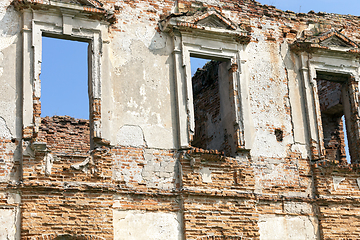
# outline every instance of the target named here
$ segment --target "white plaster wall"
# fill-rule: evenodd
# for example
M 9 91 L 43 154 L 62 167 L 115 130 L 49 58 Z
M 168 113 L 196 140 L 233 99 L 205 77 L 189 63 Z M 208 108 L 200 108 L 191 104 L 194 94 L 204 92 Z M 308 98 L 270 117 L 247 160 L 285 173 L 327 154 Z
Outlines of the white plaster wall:
M 9 206 L 0 206 L 0 240 L 16 240 L 20 239 L 20 226 L 21 222 L 20 217 L 20 210 L 19 205 L 21 201 L 21 197 L 20 195 L 16 193 L 4 192 L 0 192 L 0 198 L 3 199 L 7 199 L 7 203 Z M 18 207 L 14 207 L 14 204 L 18 205 L 16 206 Z M 12 205 L 11 207 L 10 204 Z
M 287 216 L 265 215 L 260 215 L 258 225 L 259 226 L 260 240 L 312 240 L 319 239 L 317 225 L 317 220 L 312 217 L 302 216 Z
M 175 106 L 173 90 L 172 45 L 172 41 L 166 34 L 160 33 L 156 30 L 159 15 L 148 15 L 149 19 L 141 12 L 145 9 L 157 10 L 146 3 L 139 3 L 139 8 L 132 8 L 128 5 L 118 1 L 116 5 L 123 9 L 118 17 L 119 20 L 116 26 L 121 32 L 112 32 L 112 40 L 110 46 L 110 60 L 112 67 L 111 79 L 112 83 L 114 108 L 112 125 L 113 131 L 113 135 L 111 139 L 114 144 L 123 145 L 124 139 L 122 135 L 125 126 L 136 126 L 133 136 L 138 136 L 139 139 L 132 139 L 132 143 L 137 143 L 145 141 L 146 145 L 151 148 L 174 148 L 174 136 L 173 129 L 175 125 L 174 116 Z M 143 133 L 143 138 L 137 134 L 139 127 Z M 156 20 L 150 20 L 153 16 Z
M 150 212 L 131 210 L 126 211 L 118 210 L 114 210 L 113 213 L 114 235 L 114 240 L 140 240 L 144 239 L 153 240 L 181 240 L 180 221 L 180 214 L 176 213 L 166 212 Z
M 15 219 L 16 214 L 14 210 L 15 209 L 0 209 L 0 240 L 11 240 L 15 239 L 16 232 L 16 228 Z
M 19 15 L 10 4 L 12 0 L 2 0 L 0 3 L 0 137 L 4 137 L 8 138 L 15 134 L 16 134 L 16 115 L 17 91 L 19 91 L 16 82 L 18 76 L 16 72 L 19 62 L 17 62 L 20 58 L 17 57 L 17 50 L 16 45 L 20 34 Z
M 0 176 L 0 182 L 6 182 L 10 180 L 16 180 L 20 177 L 19 176 L 20 171 L 17 171 L 20 169 L 13 169 L 14 165 L 14 161 L 15 159 L 19 159 L 18 153 L 16 150 L 16 144 L 12 143 L 8 143 L 10 144 L 6 144 L 3 150 L 3 154 L 0 158 L 0 168 L 4 171 Z M 13 158 L 12 154 L 16 155 Z M 1 120 L 0 118 L 0 122 L 1 124 Z M 1 127 L 0 125 L 0 129 L 1 131 Z M 0 131 L 0 135 L 1 137 L 1 133 Z
M 246 49 L 248 58 L 248 62 L 250 81 L 249 85 L 250 95 L 250 100 L 252 115 L 254 121 L 255 133 L 254 142 L 251 151 L 251 156 L 274 157 L 282 158 L 287 156 L 289 144 L 293 144 L 292 127 L 290 114 L 287 113 L 286 109 L 291 106 L 288 96 L 289 92 L 288 85 L 288 80 L 283 60 L 280 54 L 280 44 L 276 42 L 266 40 L 265 32 L 269 32 L 273 33 L 275 38 L 279 37 L 280 32 L 278 24 L 267 21 L 260 21 L 253 21 L 252 25 L 260 27 L 254 27 L 252 35 L 253 39 L 258 41 L 249 43 Z M 274 132 L 275 127 L 284 131 L 284 137 L 282 142 L 277 142 Z

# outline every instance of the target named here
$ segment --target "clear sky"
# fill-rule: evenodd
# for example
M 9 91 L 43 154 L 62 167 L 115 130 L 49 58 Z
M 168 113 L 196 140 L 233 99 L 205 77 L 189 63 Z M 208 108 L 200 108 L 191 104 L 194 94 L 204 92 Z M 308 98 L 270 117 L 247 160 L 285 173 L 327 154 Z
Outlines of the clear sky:
M 73 117 L 85 119 L 89 119 L 88 81 L 88 74 L 87 51 L 88 43 L 53 38 L 43 37 L 42 62 L 41 73 L 40 77 L 41 81 L 41 103 L 42 117 L 58 115 L 61 116 L 67 115 Z
M 200 68 L 201 68 L 209 61 L 211 60 L 198 58 L 191 57 L 190 59 L 191 63 L 191 75 L 193 76 L 199 67 Z
M 360 0 L 343 0 L 341 1 L 337 0 L 256 0 L 263 4 L 272 5 L 282 10 L 290 10 L 298 13 L 299 12 L 306 13 L 312 10 L 316 12 L 338 13 L 341 14 L 349 14 L 353 15 L 360 16 Z

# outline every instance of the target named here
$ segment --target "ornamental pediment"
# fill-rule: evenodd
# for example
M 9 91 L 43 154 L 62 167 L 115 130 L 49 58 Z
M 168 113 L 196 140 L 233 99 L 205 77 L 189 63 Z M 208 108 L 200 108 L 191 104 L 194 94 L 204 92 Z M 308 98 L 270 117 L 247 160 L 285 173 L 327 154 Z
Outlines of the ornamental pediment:
M 57 9 L 57 10 L 61 9 L 61 11 L 69 11 L 76 12 L 85 13 L 90 16 L 91 14 L 93 19 L 100 19 L 105 20 L 111 22 L 115 21 L 114 13 L 104 8 L 102 3 L 98 0 L 45 0 L 41 1 L 35 0 L 29 0 L 25 1 L 21 0 L 14 0 L 12 3 L 18 10 L 30 8 L 37 10 L 39 9 L 44 10 Z
M 50 0 L 48 1 L 42 1 L 45 3 L 50 3 L 48 4 L 55 3 L 72 4 L 72 5 L 85 6 L 95 8 L 102 8 L 103 4 L 100 2 L 96 0 L 59 0 L 53 1 L 55 0 Z
M 242 29 L 235 23 L 230 20 L 214 9 L 209 9 L 205 11 L 203 11 L 180 13 L 171 14 L 164 19 L 159 22 L 160 29 L 163 31 L 168 32 L 172 31 L 176 29 L 180 31 L 207 32 L 217 35 L 236 35 L 240 39 L 248 41 L 249 37 L 248 32 Z
M 74 8 L 76 6 L 81 6 L 99 9 L 103 9 L 103 5 L 100 1 L 94 0 L 45 0 L 40 2 L 36 0 L 27 0 L 26 3 L 30 4 L 28 5 L 35 4 L 41 5 L 58 6 L 64 7 L 66 6 L 70 8 Z M 15 4 L 19 4 L 24 2 L 20 0 L 19 0 L 15 0 L 14 3 Z M 74 7 L 69 7 L 72 5 Z
M 325 33 L 311 40 L 315 44 L 319 44 L 319 46 L 326 47 L 330 47 L 353 48 L 358 48 L 358 45 L 343 34 L 340 32 L 335 30 L 331 30 L 331 31 Z
M 354 52 L 359 53 L 359 48 L 358 44 L 343 34 L 339 31 L 333 30 L 328 31 L 328 32 L 321 34 L 317 36 L 310 36 L 299 38 L 292 46 L 293 49 L 300 50 L 307 50 L 305 51 L 320 49 L 324 50 L 337 51 L 350 52 Z
M 213 28 L 227 29 L 232 30 L 236 30 L 237 28 L 235 24 L 231 21 L 227 19 L 219 13 L 216 11 L 209 11 L 209 12 L 202 14 L 200 13 L 197 17 L 196 15 L 189 18 L 188 21 L 196 25 L 197 26 L 201 26 Z
M 335 35 L 328 38 L 323 41 L 319 42 L 319 45 L 325 47 L 339 47 L 350 48 L 354 47 L 348 41 L 344 41 L 343 39 L 338 37 L 338 36 Z

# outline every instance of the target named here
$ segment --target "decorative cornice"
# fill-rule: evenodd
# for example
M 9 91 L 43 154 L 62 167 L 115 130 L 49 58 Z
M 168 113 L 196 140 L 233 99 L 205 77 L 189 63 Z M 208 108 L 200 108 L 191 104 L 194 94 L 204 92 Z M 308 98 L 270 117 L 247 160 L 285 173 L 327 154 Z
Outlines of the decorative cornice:
M 106 21 L 110 23 L 114 23 L 116 19 L 113 12 L 105 9 L 100 1 L 96 0 L 15 0 L 11 3 L 16 9 L 20 11 L 24 9 L 44 10 L 49 9 L 59 9 L 64 10 L 77 11 L 89 15 L 93 18 Z
M 314 36 L 315 35 L 309 36 L 305 36 L 298 39 L 291 45 L 291 49 L 296 52 L 309 52 L 311 53 L 319 50 L 331 52 L 339 52 L 355 54 L 359 54 L 360 50 L 359 45 L 344 35 L 339 31 L 333 29 L 329 31 L 320 35 Z
M 214 9 L 209 9 L 205 11 L 190 12 L 180 13 L 174 13 L 169 15 L 159 22 L 159 27 L 161 31 L 166 32 L 172 32 L 175 30 L 182 32 L 186 32 L 201 33 L 210 34 L 215 37 L 218 36 L 232 37 L 236 41 L 241 43 L 246 44 L 250 41 L 250 34 L 246 31 L 242 29 L 236 24 L 222 15 L 222 14 Z

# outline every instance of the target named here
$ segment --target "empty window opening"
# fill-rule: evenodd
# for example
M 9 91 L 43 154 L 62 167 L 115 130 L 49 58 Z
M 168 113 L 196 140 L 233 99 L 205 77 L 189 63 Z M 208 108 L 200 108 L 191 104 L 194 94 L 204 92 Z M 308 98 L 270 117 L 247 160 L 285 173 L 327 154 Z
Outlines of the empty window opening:
M 65 116 L 65 115 L 81 119 L 89 119 L 88 75 L 88 43 L 76 41 L 47 37 L 42 37 L 42 49 L 41 80 L 41 116 Z
M 192 70 L 196 66 L 196 71 L 192 77 L 193 101 L 195 125 L 195 130 L 193 138 L 191 142 L 192 146 L 208 150 L 215 150 L 222 151 L 228 155 L 233 153 L 235 148 L 234 135 L 234 122 L 232 106 L 229 95 L 230 86 L 229 86 L 232 75 L 230 72 L 231 64 L 230 60 L 215 60 L 200 58 L 192 56 L 191 59 Z M 204 66 L 199 68 L 199 64 Z
M 41 79 L 41 122 L 38 135 L 41 141 L 46 142 L 48 149 L 58 155 L 86 155 L 90 149 L 89 105 L 88 68 L 88 43 L 42 36 L 42 59 L 40 81 Z
M 357 148 L 351 145 L 352 139 L 351 129 L 354 127 L 351 121 L 351 102 L 349 96 L 349 76 L 338 74 L 332 74 L 324 72 L 317 72 L 317 84 L 321 115 L 323 134 L 323 138 L 325 150 L 325 157 L 330 160 L 335 160 L 343 163 L 351 161 L 352 156 L 355 156 Z

